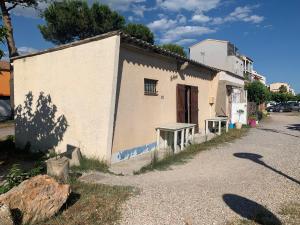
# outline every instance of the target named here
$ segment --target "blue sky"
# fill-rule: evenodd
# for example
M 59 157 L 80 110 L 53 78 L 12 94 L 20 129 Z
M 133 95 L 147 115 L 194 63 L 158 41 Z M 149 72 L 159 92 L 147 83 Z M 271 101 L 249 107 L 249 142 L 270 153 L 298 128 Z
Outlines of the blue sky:
M 128 22 L 141 23 L 148 25 L 155 34 L 157 44 L 168 43 L 177 43 L 182 45 L 187 48 L 198 41 L 209 38 L 228 40 L 235 44 L 241 52 L 254 60 L 254 66 L 257 71 L 267 77 L 267 82 L 269 83 L 278 81 L 290 83 L 297 93 L 300 93 L 300 74 L 299 70 L 300 62 L 300 25 L 299 27 L 300 16 L 299 12 L 300 6 L 300 0 L 289 0 L 287 1 L 277 0 L 184 0 L 103 0 L 99 2 L 110 5 L 113 9 L 118 11 L 125 16 Z M 12 19 L 17 47 L 18 47 L 20 52 L 25 53 L 45 49 L 53 46 L 53 44 L 45 41 L 38 30 L 37 25 L 45 22 L 38 16 L 39 13 L 31 9 L 16 8 L 12 13 Z M 39 6 L 42 9 L 47 6 L 44 4 Z M 5 45 L 1 47 L 6 51 Z

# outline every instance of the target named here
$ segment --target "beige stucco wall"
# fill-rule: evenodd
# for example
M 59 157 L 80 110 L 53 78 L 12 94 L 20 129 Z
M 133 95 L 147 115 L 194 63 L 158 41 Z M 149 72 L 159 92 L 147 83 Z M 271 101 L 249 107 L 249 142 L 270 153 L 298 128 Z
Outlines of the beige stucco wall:
M 117 102 L 117 106 L 114 137 L 113 144 L 113 153 L 130 149 L 139 146 L 155 142 L 155 128 L 161 124 L 176 122 L 176 85 L 181 84 L 197 86 L 199 91 L 198 97 L 199 113 L 199 129 L 203 130 L 205 125 L 204 120 L 215 115 L 214 108 L 209 105 L 209 97 L 215 97 L 216 92 L 211 90 L 216 86 L 212 81 L 214 76 L 211 71 L 190 65 L 184 72 L 178 73 L 175 59 L 167 58 L 158 54 L 148 53 L 144 50 L 137 49 L 124 44 L 121 48 L 120 52 L 119 69 L 119 88 Z M 146 78 L 158 80 L 157 88 L 158 96 L 150 96 L 144 95 L 144 78 Z
M 105 39 L 94 41 L 68 48 L 25 58 L 18 59 L 14 61 L 15 89 L 15 105 L 23 104 L 26 94 L 31 91 L 33 93 L 34 101 L 36 101 L 40 92 L 50 95 L 53 103 L 57 106 L 57 112 L 55 116 L 64 115 L 67 121 L 68 126 L 61 142 L 54 146 L 56 150 L 62 152 L 66 151 L 67 145 L 79 147 L 84 155 L 101 159 L 110 159 L 112 140 L 115 93 L 119 55 L 120 36 L 114 36 Z M 16 134 L 16 143 L 19 147 L 23 147 L 28 140 L 37 145 L 32 148 L 39 149 L 44 148 L 46 144 L 35 142 L 35 137 L 23 135 L 19 135 L 17 129 Z M 20 124 L 18 129 L 27 129 L 24 124 Z
M 270 91 L 275 92 L 279 92 L 279 90 L 281 86 L 285 86 L 286 87 L 288 92 L 290 91 L 290 86 L 286 83 L 280 82 L 276 82 L 278 83 L 271 83 L 270 86 Z

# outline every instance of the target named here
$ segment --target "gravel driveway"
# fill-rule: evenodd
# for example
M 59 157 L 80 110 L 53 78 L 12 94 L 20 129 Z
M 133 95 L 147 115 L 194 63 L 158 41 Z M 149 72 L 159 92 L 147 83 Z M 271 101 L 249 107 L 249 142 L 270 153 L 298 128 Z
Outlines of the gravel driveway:
M 138 225 L 145 224 L 149 225 L 154 224 L 195 224 L 199 225 L 224 224 L 229 220 L 246 217 L 254 207 L 265 207 L 273 213 L 280 219 L 278 212 L 282 203 L 293 201 L 300 201 L 300 116 L 291 116 L 287 114 L 275 114 L 257 129 L 251 129 L 247 136 L 233 143 L 226 144 L 216 149 L 200 153 L 186 164 L 174 166 L 169 170 L 150 172 L 146 174 L 135 176 L 115 177 L 95 173 L 85 175 L 82 179 L 88 181 L 110 184 L 135 186 L 141 188 L 141 193 L 130 199 L 124 206 L 121 224 L 127 224 Z
M 0 139 L 4 139 L 8 136 L 10 135 L 14 135 L 14 128 L 12 125 L 7 127 L 3 127 L 1 128 L 0 126 Z

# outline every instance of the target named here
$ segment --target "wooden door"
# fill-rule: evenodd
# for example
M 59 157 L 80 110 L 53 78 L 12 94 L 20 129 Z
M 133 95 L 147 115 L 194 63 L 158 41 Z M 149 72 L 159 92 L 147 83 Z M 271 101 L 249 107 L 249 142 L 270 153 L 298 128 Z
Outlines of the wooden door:
M 177 84 L 176 98 L 177 112 L 177 122 L 180 123 L 185 123 L 186 107 L 186 98 L 185 89 L 185 85 Z
M 191 114 L 191 119 L 190 123 L 195 124 L 197 124 L 196 128 L 196 132 L 198 132 L 198 110 L 199 112 L 198 105 L 198 87 L 196 86 L 191 86 L 190 96 L 191 102 L 190 106 L 191 106 L 190 110 Z

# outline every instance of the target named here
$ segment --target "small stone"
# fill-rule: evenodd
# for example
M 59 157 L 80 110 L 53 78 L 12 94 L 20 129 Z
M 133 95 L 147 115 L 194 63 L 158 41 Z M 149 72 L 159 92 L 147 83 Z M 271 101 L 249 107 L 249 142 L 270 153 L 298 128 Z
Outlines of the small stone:
M 56 157 L 49 159 L 46 161 L 47 167 L 47 174 L 56 178 L 62 181 L 66 181 L 68 180 L 69 166 L 69 159 L 65 157 L 59 158 L 54 158 Z
M 80 166 L 81 155 L 80 150 L 79 148 L 74 148 L 71 152 L 71 156 L 69 160 L 69 161 L 71 167 L 74 166 Z

